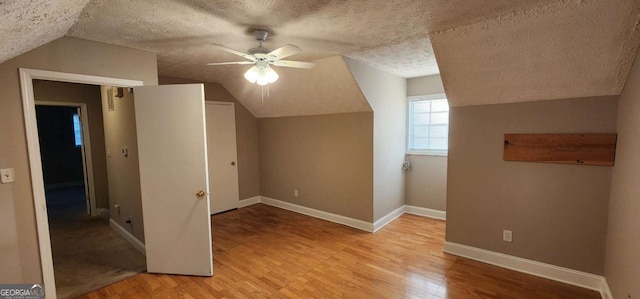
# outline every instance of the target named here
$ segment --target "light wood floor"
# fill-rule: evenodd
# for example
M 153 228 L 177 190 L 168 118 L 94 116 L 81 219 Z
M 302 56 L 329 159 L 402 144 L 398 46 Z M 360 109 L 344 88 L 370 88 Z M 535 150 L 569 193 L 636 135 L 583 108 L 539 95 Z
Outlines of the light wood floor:
M 445 222 L 412 215 L 403 215 L 376 234 L 372 234 L 265 205 L 259 204 L 212 217 L 214 254 L 214 277 L 197 277 L 166 275 L 141 274 L 80 297 L 81 298 L 338 298 L 580 298 L 600 298 L 596 292 L 493 266 L 443 253 Z

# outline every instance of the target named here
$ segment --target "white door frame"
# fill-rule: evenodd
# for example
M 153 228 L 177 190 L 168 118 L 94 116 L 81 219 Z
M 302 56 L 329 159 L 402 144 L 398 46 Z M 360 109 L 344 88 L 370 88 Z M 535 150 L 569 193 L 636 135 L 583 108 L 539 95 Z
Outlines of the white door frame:
M 91 147 L 87 105 L 86 103 L 74 102 L 40 101 L 36 100 L 34 105 L 39 106 L 72 107 L 80 109 L 80 115 L 82 127 L 82 158 L 84 178 L 85 188 L 85 196 L 88 197 L 89 205 L 87 207 L 88 213 L 92 216 L 97 216 L 100 214 L 97 212 L 94 174 Z
M 38 235 L 38 239 L 43 280 L 45 287 L 45 293 L 48 298 L 57 299 L 56 291 L 51 247 L 43 177 L 39 141 L 35 108 L 35 102 L 33 88 L 33 79 L 86 84 L 95 85 L 106 85 L 122 87 L 143 86 L 143 81 L 112 78 L 87 75 L 21 68 L 19 70 L 27 143 L 34 205 Z

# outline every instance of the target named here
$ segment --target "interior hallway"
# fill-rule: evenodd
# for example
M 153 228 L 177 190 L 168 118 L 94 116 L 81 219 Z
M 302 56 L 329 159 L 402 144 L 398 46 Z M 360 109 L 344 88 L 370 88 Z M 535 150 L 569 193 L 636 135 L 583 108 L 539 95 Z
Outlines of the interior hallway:
M 54 265 L 55 278 L 58 298 L 70 298 L 105 286 L 142 272 L 146 270 L 145 257 L 110 228 L 107 220 L 99 217 L 91 217 L 86 214 L 84 187 L 63 189 L 47 192 L 47 204 Z
M 375 234 L 370 233 L 262 204 L 257 204 L 242 209 L 212 216 L 214 259 L 214 277 L 202 277 L 171 275 L 141 274 L 84 295 L 78 298 L 128 298 L 132 297 L 193 298 L 334 298 L 340 297 L 355 298 L 562 298 L 570 299 L 601 298 L 597 292 L 573 286 L 443 253 L 445 221 L 405 214 Z

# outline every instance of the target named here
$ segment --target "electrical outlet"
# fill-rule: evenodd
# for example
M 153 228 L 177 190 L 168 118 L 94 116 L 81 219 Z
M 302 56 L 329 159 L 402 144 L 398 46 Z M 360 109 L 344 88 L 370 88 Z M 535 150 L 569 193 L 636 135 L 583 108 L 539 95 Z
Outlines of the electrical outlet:
M 503 241 L 506 242 L 512 242 L 512 231 L 510 230 L 503 230 Z
M 294 197 L 298 197 L 299 195 L 299 193 L 297 189 L 294 189 Z
M 14 169 L 12 168 L 8 168 L 6 169 L 0 169 L 0 175 L 1 183 L 5 184 L 7 183 L 11 183 L 15 182 L 15 176 Z

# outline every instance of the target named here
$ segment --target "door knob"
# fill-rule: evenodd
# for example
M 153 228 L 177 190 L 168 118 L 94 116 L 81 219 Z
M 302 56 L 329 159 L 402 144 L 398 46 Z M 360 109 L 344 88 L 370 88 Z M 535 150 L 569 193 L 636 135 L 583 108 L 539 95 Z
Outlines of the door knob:
M 236 162 L 234 161 L 232 161 L 231 164 L 233 166 L 235 166 Z
M 205 195 L 205 191 L 201 190 L 196 193 L 196 197 L 201 198 L 203 198 Z

